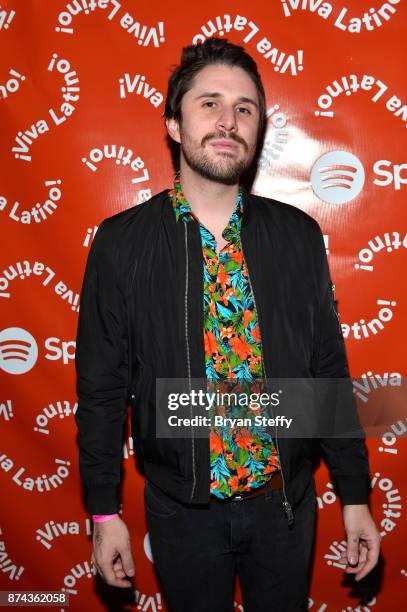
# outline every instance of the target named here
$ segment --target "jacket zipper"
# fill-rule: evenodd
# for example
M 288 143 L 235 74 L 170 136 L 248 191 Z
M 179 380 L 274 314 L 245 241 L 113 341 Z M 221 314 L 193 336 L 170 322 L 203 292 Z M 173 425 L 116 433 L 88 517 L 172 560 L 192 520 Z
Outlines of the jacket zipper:
M 274 439 L 279 457 L 283 488 L 282 486 L 283 496 L 283 508 L 289 525 L 294 524 L 294 514 L 291 505 L 288 500 L 286 495 L 284 474 L 283 473 L 283 467 L 279 448 L 277 431 L 276 424 L 275 427 L 275 435 Z M 255 308 L 257 313 L 260 336 L 260 346 L 262 355 L 263 367 L 266 383 L 266 389 L 267 387 L 267 378 L 262 342 L 262 336 L 260 322 L 260 314 L 257 307 L 253 288 L 250 277 L 249 269 L 247 260 L 244 254 L 242 235 L 240 233 L 241 246 L 243 258 L 246 264 L 248 279 L 252 294 Z M 273 409 L 270 407 L 272 416 L 274 417 Z
M 188 229 L 187 231 L 188 222 L 184 222 L 185 255 L 185 282 L 184 305 L 185 335 L 187 366 L 188 378 L 190 397 L 192 396 L 191 373 L 190 350 L 189 345 L 188 322 L 188 302 L 189 280 L 188 253 Z M 191 425 L 191 429 L 192 435 L 191 434 L 192 454 L 192 468 L 193 480 L 190 501 L 191 504 L 193 498 L 196 486 L 195 454 L 195 444 L 193 432 L 193 425 Z M 190 403 L 190 410 L 191 424 L 192 422 L 192 406 Z

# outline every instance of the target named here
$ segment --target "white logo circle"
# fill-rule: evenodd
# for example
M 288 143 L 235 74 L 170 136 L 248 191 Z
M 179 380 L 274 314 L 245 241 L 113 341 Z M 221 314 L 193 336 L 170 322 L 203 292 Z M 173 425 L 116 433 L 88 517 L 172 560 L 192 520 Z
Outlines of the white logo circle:
M 0 333 L 0 368 L 10 374 L 23 374 L 32 369 L 36 362 L 38 357 L 38 348 L 36 340 L 29 332 L 24 329 L 16 327 L 11 327 L 2 330 Z
M 348 202 L 356 197 L 361 191 L 363 187 L 365 179 L 365 174 L 364 169 L 359 159 L 351 153 L 346 151 L 332 151 L 321 156 L 315 163 L 311 172 L 311 183 L 314 193 L 322 200 L 331 204 L 342 204 Z

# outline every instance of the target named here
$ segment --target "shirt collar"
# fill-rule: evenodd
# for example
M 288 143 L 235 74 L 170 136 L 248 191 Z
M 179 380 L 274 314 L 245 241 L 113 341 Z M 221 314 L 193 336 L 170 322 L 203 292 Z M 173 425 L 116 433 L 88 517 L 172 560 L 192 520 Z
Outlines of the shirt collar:
M 182 220 L 183 221 L 188 222 L 194 219 L 197 220 L 192 211 L 189 203 L 182 191 L 179 172 L 174 175 L 173 187 L 169 192 L 169 196 L 171 200 L 175 214 L 176 221 Z M 240 229 L 243 213 L 243 193 L 242 188 L 240 188 L 236 201 L 234 210 L 224 231 L 225 232 L 231 227 L 238 231 Z

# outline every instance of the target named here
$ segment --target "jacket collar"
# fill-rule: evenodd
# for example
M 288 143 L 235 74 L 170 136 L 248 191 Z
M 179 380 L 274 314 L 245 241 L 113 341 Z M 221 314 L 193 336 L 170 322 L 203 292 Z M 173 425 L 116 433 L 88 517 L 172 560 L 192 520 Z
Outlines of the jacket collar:
M 182 187 L 180 181 L 179 173 L 176 173 L 173 180 L 173 187 L 167 191 L 175 216 L 176 221 L 182 220 L 183 222 L 198 221 L 192 211 L 189 203 L 182 191 Z M 242 185 L 240 185 L 239 193 L 235 203 L 235 207 L 228 224 L 238 228 L 247 224 L 251 218 L 250 207 L 251 209 L 250 195 L 246 188 Z

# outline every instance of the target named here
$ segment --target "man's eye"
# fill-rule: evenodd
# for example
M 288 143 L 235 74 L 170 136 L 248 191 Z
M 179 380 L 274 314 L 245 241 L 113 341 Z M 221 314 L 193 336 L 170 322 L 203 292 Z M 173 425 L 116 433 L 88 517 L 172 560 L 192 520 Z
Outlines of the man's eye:
M 216 103 L 213 101 L 206 101 L 208 102 L 204 102 L 203 105 L 204 106 L 209 105 L 213 105 Z
M 249 109 L 245 107 L 239 107 L 238 110 L 244 113 L 251 114 Z

